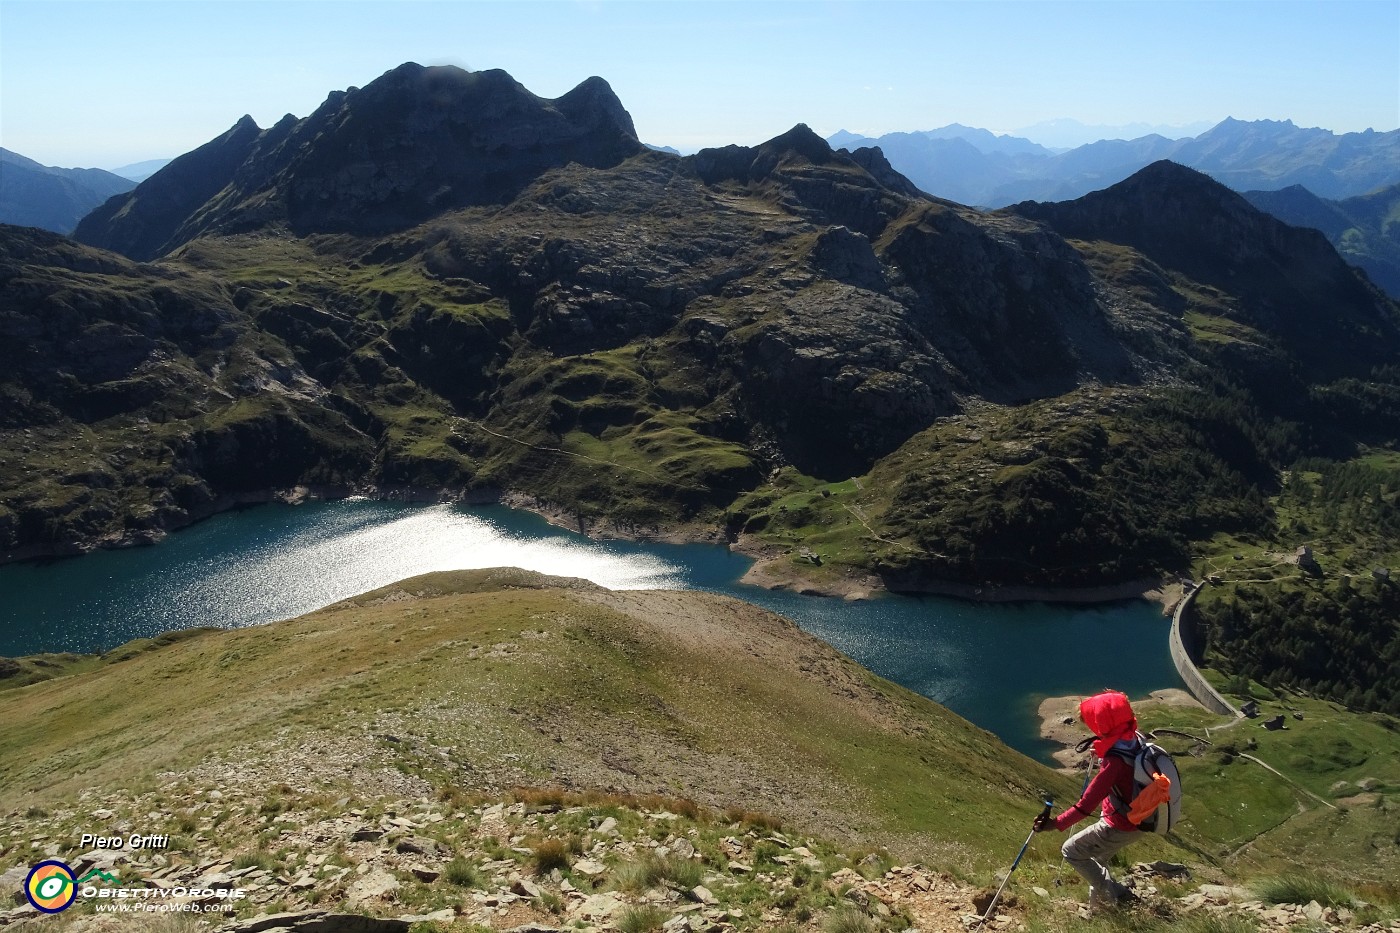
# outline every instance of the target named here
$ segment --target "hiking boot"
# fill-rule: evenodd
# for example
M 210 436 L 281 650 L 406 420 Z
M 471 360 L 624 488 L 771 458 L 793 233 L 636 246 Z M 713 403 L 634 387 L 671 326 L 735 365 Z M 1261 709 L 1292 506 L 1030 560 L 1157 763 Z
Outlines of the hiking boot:
M 1110 882 L 1109 886 L 1103 888 L 1091 887 L 1089 897 L 1089 910 L 1091 914 L 1098 912 L 1116 909 L 1136 900 L 1136 896 L 1125 886 L 1116 882 Z

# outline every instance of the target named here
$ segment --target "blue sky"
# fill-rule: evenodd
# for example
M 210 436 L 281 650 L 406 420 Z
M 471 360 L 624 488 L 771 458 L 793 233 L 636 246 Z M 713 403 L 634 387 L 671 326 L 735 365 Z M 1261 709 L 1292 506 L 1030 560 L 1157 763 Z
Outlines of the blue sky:
M 1061 116 L 1099 124 L 1213 122 L 1225 117 L 1286 119 L 1339 132 L 1400 127 L 1400 0 L 1153 2 L 1016 2 L 660 2 L 271 2 L 85 2 L 0 0 L 0 145 L 46 164 L 107 167 L 182 153 L 222 133 L 246 112 L 266 127 L 286 113 L 306 116 L 333 90 L 366 83 L 403 61 L 505 69 L 538 95 L 556 98 L 590 75 L 606 77 L 634 117 L 642 140 L 688 150 L 712 145 L 757 143 L 804 121 L 824 136 L 843 128 L 870 134 L 962 123 L 1004 132 Z

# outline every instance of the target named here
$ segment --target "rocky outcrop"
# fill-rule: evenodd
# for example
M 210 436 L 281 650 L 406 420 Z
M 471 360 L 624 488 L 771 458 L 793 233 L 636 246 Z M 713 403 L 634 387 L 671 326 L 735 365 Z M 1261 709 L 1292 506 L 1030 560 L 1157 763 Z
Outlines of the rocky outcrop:
M 257 327 L 214 279 L 191 272 L 137 265 L 41 231 L 0 226 L 0 529 L 0 556 L 64 553 L 94 544 L 148 540 L 250 495 L 267 499 L 275 487 L 363 478 L 372 466 L 371 442 L 326 400 L 326 390 L 307 375 L 287 349 Z

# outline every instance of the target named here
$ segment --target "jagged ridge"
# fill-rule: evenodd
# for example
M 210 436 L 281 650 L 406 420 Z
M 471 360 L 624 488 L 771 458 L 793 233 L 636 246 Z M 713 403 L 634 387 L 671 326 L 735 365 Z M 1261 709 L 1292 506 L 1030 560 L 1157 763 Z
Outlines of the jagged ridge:
M 408 62 L 362 88 L 332 93 L 318 110 L 302 121 L 289 116 L 265 131 L 246 116 L 227 133 L 154 174 L 128 196 L 110 203 L 84 220 L 73 235 L 80 241 L 145 260 L 154 258 L 206 232 L 255 229 L 270 224 L 285 224 L 298 234 L 316 231 L 379 233 L 402 228 L 454 207 L 507 201 L 544 170 L 572 163 L 607 168 L 641 150 L 632 121 L 605 81 L 595 76 L 554 102 L 535 97 L 502 71 L 467 72 L 451 66 L 425 67 Z

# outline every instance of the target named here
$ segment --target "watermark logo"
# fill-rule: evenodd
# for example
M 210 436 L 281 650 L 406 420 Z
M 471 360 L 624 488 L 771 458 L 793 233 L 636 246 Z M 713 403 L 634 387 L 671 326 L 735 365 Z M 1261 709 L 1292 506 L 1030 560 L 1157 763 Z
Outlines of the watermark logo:
M 96 910 L 112 912 L 224 912 L 233 910 L 235 902 L 249 896 L 245 889 L 230 886 L 202 885 L 198 882 L 167 887 L 153 886 L 148 881 L 125 886 L 117 876 L 95 867 L 78 878 L 67 863 L 57 860 L 46 860 L 35 865 L 27 875 L 24 888 L 29 903 L 42 913 L 60 913 L 79 899 L 96 906 Z
M 24 889 L 28 901 L 38 910 L 47 913 L 58 913 L 71 906 L 77 896 L 77 885 L 72 869 L 64 862 L 57 860 L 46 860 L 35 865 L 27 876 Z

